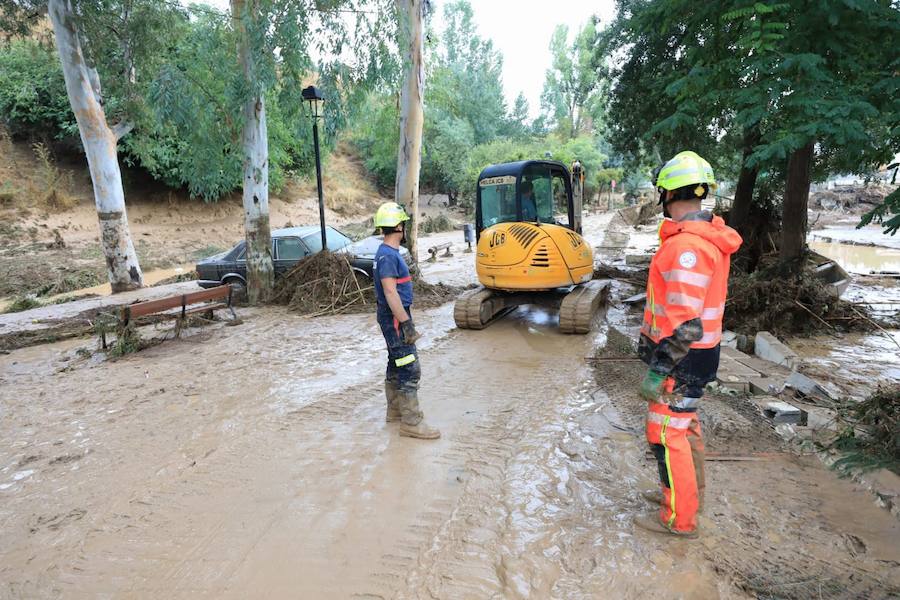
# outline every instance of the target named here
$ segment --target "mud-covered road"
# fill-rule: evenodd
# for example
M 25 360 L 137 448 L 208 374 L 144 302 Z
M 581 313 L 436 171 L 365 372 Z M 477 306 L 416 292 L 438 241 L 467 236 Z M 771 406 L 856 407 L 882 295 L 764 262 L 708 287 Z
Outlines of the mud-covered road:
M 383 341 L 371 315 L 302 318 L 281 309 L 242 309 L 243 325 L 216 324 L 116 361 L 100 359 L 93 340 L 74 340 L 12 351 L 0 362 L 0 598 L 753 598 L 888 598 L 900 593 L 900 525 L 866 493 L 822 467 L 817 459 L 794 454 L 744 399 L 710 396 L 703 401 L 702 416 L 709 451 L 707 504 L 700 541 L 672 540 L 634 529 L 631 518 L 647 509 L 637 492 L 655 486 L 656 470 L 642 437 L 644 407 L 634 391 L 643 368 L 632 360 L 586 363 L 620 331 L 634 336 L 636 322 L 619 301 L 636 290 L 615 285 L 610 310 L 591 336 L 561 336 L 554 312 L 523 308 L 483 331 L 455 330 L 450 305 L 418 314 L 423 372 L 421 400 L 428 419 L 442 429 L 443 438 L 430 442 L 402 438 L 384 421 Z M 472 255 L 460 255 L 425 268 L 433 276 L 465 279 Z M 597 246 L 620 253 L 630 236 L 593 231 L 609 220 L 585 223 Z
M 383 422 L 382 343 L 372 319 L 365 315 L 306 319 L 279 310 L 245 311 L 244 325 L 212 328 L 117 361 L 100 362 L 77 355 L 78 341 L 22 350 L 0 357 L 0 438 L 7 442 L 0 450 L 0 597 L 544 598 L 746 597 L 782 584 L 787 597 L 804 597 L 810 576 L 833 597 L 887 597 L 898 583 L 898 524 L 865 494 L 810 461 L 779 454 L 760 462 L 710 464 L 710 512 L 703 522 L 707 535 L 698 542 L 664 540 L 632 528 L 631 517 L 644 509 L 636 490 L 652 487 L 655 468 L 640 437 L 641 411 L 630 386 L 639 369 L 627 363 L 596 374 L 584 361 L 606 337 L 606 327 L 589 336 L 558 335 L 552 313 L 522 310 L 482 332 L 453 330 L 449 305 L 420 316 L 424 333 L 422 402 L 429 417 L 445 434 L 436 443 L 405 439 Z M 775 435 L 728 408 L 711 410 L 710 446 L 721 451 L 780 450 Z

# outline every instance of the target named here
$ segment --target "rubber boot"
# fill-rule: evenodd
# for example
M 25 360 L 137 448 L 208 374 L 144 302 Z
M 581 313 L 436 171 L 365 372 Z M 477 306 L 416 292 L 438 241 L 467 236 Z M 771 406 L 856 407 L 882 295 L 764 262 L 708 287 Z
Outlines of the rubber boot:
M 409 425 L 405 423 L 401 423 L 400 430 L 400 436 L 410 437 L 420 439 L 438 439 L 441 435 L 439 430 L 430 426 L 423 420 L 416 425 Z
M 664 502 L 664 498 L 663 493 L 659 490 L 647 490 L 640 493 L 641 497 L 646 501 L 651 504 L 658 507 Z
M 678 531 L 671 529 L 661 522 L 658 515 L 654 514 L 648 515 L 640 515 L 633 518 L 633 523 L 642 529 L 656 533 L 665 534 L 688 539 L 694 539 L 700 536 L 696 529 L 688 532 Z
M 428 425 L 424 420 L 423 414 L 420 410 L 416 391 L 401 391 L 398 392 L 399 404 L 402 415 L 402 420 L 399 432 L 401 436 L 410 437 L 421 439 L 436 439 L 440 437 L 440 431 Z
M 393 381 L 385 380 L 386 412 L 385 423 L 399 422 L 401 419 L 401 412 L 399 404 L 399 393 L 396 385 Z

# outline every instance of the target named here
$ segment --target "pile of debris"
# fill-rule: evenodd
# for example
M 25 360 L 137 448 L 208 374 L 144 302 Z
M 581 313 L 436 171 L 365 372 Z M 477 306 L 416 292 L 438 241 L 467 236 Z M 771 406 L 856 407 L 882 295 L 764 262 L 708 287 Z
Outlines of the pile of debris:
M 840 431 L 829 447 L 840 451 L 844 454 L 835 464 L 835 468 L 846 469 L 861 468 L 865 470 L 884 467 L 900 475 L 900 384 L 880 386 L 873 395 L 860 403 L 849 403 L 839 411 L 838 420 Z
M 801 278 L 784 276 L 775 272 L 778 267 L 773 265 L 748 274 L 736 270 L 731 273 L 729 280 L 724 327 L 741 334 L 752 335 L 759 331 L 769 331 L 780 336 L 826 332 L 869 331 L 877 328 L 864 307 L 836 298 L 833 289 L 809 270 Z
M 368 276 L 353 269 L 348 255 L 328 252 L 321 252 L 303 259 L 289 272 L 277 280 L 272 302 L 288 306 L 291 310 L 307 316 L 315 316 L 354 313 L 374 312 L 376 302 L 373 282 Z M 431 308 L 454 300 L 462 290 L 458 287 L 441 284 L 433 285 L 415 277 L 414 284 L 415 308 Z
M 820 207 L 825 210 L 840 210 L 861 213 L 867 212 L 884 202 L 885 197 L 894 190 L 895 186 L 879 183 L 867 185 L 847 185 L 837 186 L 831 190 L 823 190 L 810 193 L 810 206 L 815 207 Z

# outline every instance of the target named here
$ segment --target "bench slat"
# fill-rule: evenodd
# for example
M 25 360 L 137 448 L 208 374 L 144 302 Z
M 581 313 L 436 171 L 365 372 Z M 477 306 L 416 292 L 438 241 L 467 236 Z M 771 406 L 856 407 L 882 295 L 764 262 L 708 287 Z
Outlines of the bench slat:
M 182 295 L 136 303 L 123 308 L 122 313 L 123 320 L 135 318 L 203 302 L 228 298 L 231 290 L 229 285 L 222 285 L 211 289 L 203 290 Z M 227 303 L 222 306 L 227 308 Z

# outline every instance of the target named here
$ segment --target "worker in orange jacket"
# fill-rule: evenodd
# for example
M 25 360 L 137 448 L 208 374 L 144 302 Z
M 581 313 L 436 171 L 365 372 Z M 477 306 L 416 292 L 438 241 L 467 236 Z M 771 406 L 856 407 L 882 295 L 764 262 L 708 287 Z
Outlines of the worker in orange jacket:
M 657 514 L 635 517 L 635 524 L 647 530 L 688 537 L 697 537 L 697 514 L 702 506 L 705 485 L 703 444 L 697 406 L 706 384 L 716 379 L 731 256 L 743 242 L 738 233 L 725 225 L 721 218 L 701 209 L 701 202 L 716 185 L 711 165 L 694 152 L 686 151 L 676 155 L 661 168 L 656 179 L 665 218 L 659 231 L 661 244 L 651 262 L 647 287 L 647 298 L 639 343 L 639 354 L 649 368 L 641 384 L 640 393 L 649 403 L 645 434 L 658 463 L 661 486 L 660 492 L 644 492 L 644 498 L 660 507 Z

